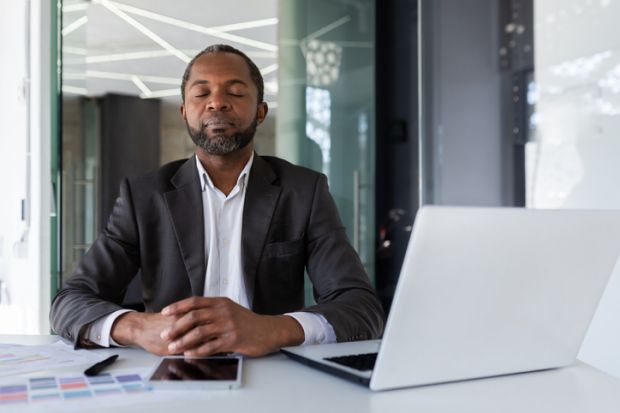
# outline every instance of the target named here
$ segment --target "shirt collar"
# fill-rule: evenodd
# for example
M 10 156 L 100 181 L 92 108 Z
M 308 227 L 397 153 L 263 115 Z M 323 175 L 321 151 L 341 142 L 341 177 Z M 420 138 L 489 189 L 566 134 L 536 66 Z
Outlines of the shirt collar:
M 204 168 L 197 156 L 195 156 L 198 174 L 201 180 L 201 189 L 203 192 L 206 190 L 207 186 L 212 189 L 216 189 L 210 177 Z M 237 182 L 237 186 L 243 188 L 247 183 L 254 158 L 254 152 L 252 152 L 251 156 L 240 173 Z

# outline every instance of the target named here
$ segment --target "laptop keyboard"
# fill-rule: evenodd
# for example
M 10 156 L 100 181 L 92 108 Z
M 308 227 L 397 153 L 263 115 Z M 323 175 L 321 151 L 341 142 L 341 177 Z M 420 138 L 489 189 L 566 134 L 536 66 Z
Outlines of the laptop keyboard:
M 365 354 L 360 354 L 344 356 L 333 357 L 325 358 L 325 360 L 333 362 L 339 364 L 361 371 L 368 371 L 373 369 L 377 358 L 377 353 L 367 353 Z

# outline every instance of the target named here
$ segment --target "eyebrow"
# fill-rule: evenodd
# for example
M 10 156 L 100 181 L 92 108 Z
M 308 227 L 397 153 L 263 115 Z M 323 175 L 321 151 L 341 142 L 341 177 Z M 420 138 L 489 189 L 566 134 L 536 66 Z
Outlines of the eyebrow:
M 240 79 L 232 79 L 225 82 L 226 85 L 229 86 L 236 84 L 241 84 L 247 87 L 248 85 L 246 82 Z M 191 88 L 197 85 L 204 85 L 202 84 L 208 85 L 210 82 L 207 80 L 196 80 L 190 84 L 189 88 Z

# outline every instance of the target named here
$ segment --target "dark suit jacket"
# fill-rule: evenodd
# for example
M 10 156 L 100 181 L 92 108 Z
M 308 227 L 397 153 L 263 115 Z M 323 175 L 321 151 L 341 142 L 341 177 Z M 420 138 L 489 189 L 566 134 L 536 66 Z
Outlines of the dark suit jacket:
M 278 158 L 255 156 L 246 192 L 242 229 L 242 259 L 245 283 L 254 311 L 261 314 L 278 314 L 301 310 L 322 314 L 333 325 L 338 341 L 378 338 L 383 331 L 383 311 L 357 255 L 348 242 L 324 175 L 289 163 Z M 200 181 L 193 157 L 165 165 L 156 172 L 122 182 L 120 191 L 106 227 L 79 264 L 74 274 L 53 299 L 50 315 L 52 326 L 57 333 L 79 345 L 78 338 L 85 327 L 99 318 L 120 309 L 120 305 L 130 280 L 141 270 L 143 297 L 146 311 L 157 312 L 170 303 L 192 296 L 203 296 L 206 266 L 203 213 Z M 304 267 L 313 283 L 316 305 L 304 309 Z

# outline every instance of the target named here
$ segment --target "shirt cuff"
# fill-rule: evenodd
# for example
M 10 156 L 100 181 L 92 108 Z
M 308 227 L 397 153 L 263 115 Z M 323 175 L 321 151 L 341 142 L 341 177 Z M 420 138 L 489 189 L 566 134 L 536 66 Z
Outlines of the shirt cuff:
M 332 325 L 327 321 L 323 315 L 317 313 L 303 312 L 294 312 L 284 314 L 294 318 L 301 325 L 304 332 L 305 338 L 302 345 L 315 344 L 323 344 L 336 342 L 336 336 Z
M 119 316 L 128 312 L 132 312 L 133 310 L 124 309 L 122 310 L 118 310 L 106 316 L 104 316 L 91 323 L 86 334 L 85 334 L 88 340 L 93 343 L 103 347 L 108 347 L 113 346 L 124 347 L 124 346 L 115 342 L 111 336 L 111 329 L 114 322 Z

